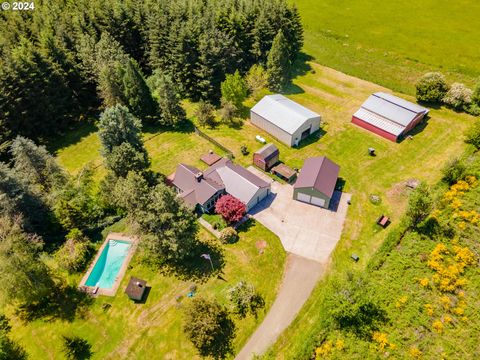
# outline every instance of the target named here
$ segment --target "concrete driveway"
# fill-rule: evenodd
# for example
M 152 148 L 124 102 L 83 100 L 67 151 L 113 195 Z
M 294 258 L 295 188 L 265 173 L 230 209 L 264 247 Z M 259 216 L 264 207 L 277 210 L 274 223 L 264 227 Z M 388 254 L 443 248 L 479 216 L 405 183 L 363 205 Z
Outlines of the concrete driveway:
M 343 226 L 346 216 L 348 206 L 347 202 L 350 198 L 350 194 L 335 191 L 333 205 L 330 210 L 293 200 L 293 186 L 276 182 L 251 165 L 248 169 L 265 180 L 271 182 L 271 195 L 261 203 L 249 212 L 252 216 L 279 237 L 286 251 L 296 255 L 322 263 L 326 262 L 341 236 Z

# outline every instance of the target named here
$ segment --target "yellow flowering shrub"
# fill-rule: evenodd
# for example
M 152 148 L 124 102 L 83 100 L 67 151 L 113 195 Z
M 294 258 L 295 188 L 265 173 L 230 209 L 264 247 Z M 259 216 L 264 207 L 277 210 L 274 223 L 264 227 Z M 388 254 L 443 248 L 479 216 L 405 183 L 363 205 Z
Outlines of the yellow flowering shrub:
M 445 324 L 450 324 L 453 320 L 449 315 L 445 315 L 443 319 Z
M 445 244 L 439 243 L 435 247 L 430 254 L 427 263 L 428 267 L 429 267 L 436 272 L 432 277 L 433 283 L 437 285 L 439 289 L 444 292 L 453 292 L 458 288 L 466 284 L 466 279 L 461 277 L 466 267 L 475 263 L 476 259 L 472 251 L 467 247 L 453 246 L 453 253 L 447 248 Z
M 340 351 L 344 350 L 345 346 L 345 344 L 343 340 L 341 339 L 337 339 L 336 343 L 335 344 L 335 348 Z
M 397 300 L 395 306 L 397 307 L 395 308 L 400 308 L 404 306 L 407 302 L 408 300 L 408 296 L 403 296 L 401 297 Z M 428 279 L 427 280 L 428 282 Z
M 423 278 L 419 280 L 420 285 L 424 287 L 427 287 L 429 284 L 429 279 L 427 278 Z
M 447 310 L 448 309 L 451 307 L 452 303 L 451 298 L 446 295 L 445 295 L 440 298 L 440 303 L 442 304 L 443 308 Z
M 327 340 L 320 346 L 316 348 L 315 355 L 316 355 L 316 359 L 320 359 L 323 357 L 330 355 L 333 349 L 332 342 L 331 340 Z
M 425 304 L 424 307 L 428 315 L 431 316 L 434 314 L 434 309 L 433 305 L 429 304 Z
M 412 346 L 409 350 L 409 354 L 412 358 L 417 359 L 421 358 L 423 354 L 416 346 Z
M 372 338 L 376 343 L 378 343 L 380 350 L 384 350 L 385 348 L 389 343 L 388 339 L 387 334 L 380 332 L 374 332 Z
M 437 320 L 433 322 L 432 325 L 433 330 L 438 333 L 442 333 L 444 327 L 442 322 L 439 320 Z

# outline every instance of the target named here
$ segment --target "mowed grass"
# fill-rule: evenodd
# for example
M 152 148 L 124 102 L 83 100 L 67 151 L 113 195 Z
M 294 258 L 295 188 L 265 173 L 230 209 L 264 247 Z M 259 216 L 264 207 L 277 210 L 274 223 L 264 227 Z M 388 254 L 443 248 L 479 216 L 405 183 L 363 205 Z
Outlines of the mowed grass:
M 417 178 L 434 184 L 441 177 L 441 168 L 448 159 L 464 152 L 463 133 L 473 120 L 472 116 L 456 113 L 444 108 L 432 109 L 427 124 L 416 129 L 413 140 L 405 140 L 400 143 L 393 143 L 350 123 L 352 114 L 373 91 L 390 91 L 376 84 L 352 77 L 315 63 L 309 63 L 310 69 L 296 79 L 289 91 L 289 97 L 322 115 L 322 130 L 319 137 L 311 137 L 297 149 L 290 148 L 278 142 L 268 134 L 245 121 L 239 129 L 221 125 L 212 129 L 201 129 L 233 152 L 238 163 L 246 166 L 252 164 L 252 153 L 263 145 L 254 140 L 257 133 L 280 148 L 280 159 L 291 167 L 300 168 L 307 157 L 326 155 L 341 166 L 340 176 L 345 180 L 345 191 L 352 193 L 352 200 L 344 227 L 343 235 L 333 254 L 328 274 L 362 269 L 385 238 L 386 232 L 374 224 L 380 214 L 390 215 L 394 227 L 405 208 L 408 194 L 405 185 L 406 180 Z M 153 167 L 167 175 L 173 172 L 178 161 L 205 168 L 198 160 L 202 153 L 214 148 L 205 140 L 192 132 L 170 132 L 156 133 L 145 134 L 146 146 L 152 158 Z M 323 290 L 321 281 L 313 295 L 291 327 L 274 347 L 273 354 L 292 354 L 305 337 L 315 335 L 310 332 L 316 317 L 318 295 Z M 175 341 L 179 327 L 171 329 L 171 333 L 162 333 L 165 337 L 158 339 L 159 343 Z M 368 199 L 371 194 L 380 195 L 381 203 L 375 206 Z M 188 116 L 195 122 L 193 115 L 195 104 L 186 104 Z M 367 147 L 374 147 L 377 151 L 377 157 L 369 157 Z M 250 151 L 249 155 L 243 156 L 240 151 L 241 145 L 246 145 Z M 359 263 L 353 263 L 350 258 L 353 252 L 360 256 Z M 71 146 L 82 149 L 83 140 Z M 72 150 L 68 147 L 59 157 Z M 415 99 L 404 95 L 400 95 L 409 100 Z M 181 319 L 172 319 L 175 323 Z M 247 105 L 254 105 L 250 100 Z
M 321 137 L 310 139 L 298 149 L 290 148 L 280 143 L 265 132 L 246 121 L 240 131 L 224 126 L 203 130 L 224 145 L 234 151 L 237 161 L 245 165 L 251 164 L 252 153 L 263 145 L 254 140 L 257 133 L 280 148 L 280 160 L 292 167 L 300 168 L 307 157 L 326 155 L 341 166 L 340 176 L 345 180 L 345 191 L 352 194 L 352 203 L 349 209 L 342 236 L 332 256 L 327 277 L 322 280 L 294 323 L 282 336 L 271 352 L 277 357 L 295 357 L 296 346 L 301 346 L 305 338 L 316 335 L 310 332 L 317 316 L 319 294 L 323 291 L 323 284 L 333 275 L 363 268 L 383 241 L 388 230 L 383 230 L 374 223 L 381 214 L 390 215 L 392 222 L 391 227 L 395 227 L 405 209 L 409 193 L 404 183 L 408 180 L 415 178 L 434 184 L 440 179 L 442 166 L 451 158 L 464 153 L 463 134 L 474 120 L 472 116 L 456 113 L 444 108 L 432 109 L 426 125 L 419 126 L 413 134 L 413 140 L 405 140 L 400 143 L 393 143 L 361 128 L 351 124 L 351 116 L 367 97 L 375 91 L 390 91 L 378 85 L 352 77 L 314 63 L 310 63 L 311 69 L 307 74 L 295 80 L 291 89 L 293 93 L 289 97 L 321 114 L 323 123 Z M 368 200 L 371 194 L 380 195 L 381 203 L 376 206 Z M 251 153 L 247 156 L 240 155 L 241 144 L 246 144 Z M 377 157 L 369 157 L 368 147 L 376 148 Z M 354 253 L 360 256 L 360 262 L 354 263 L 350 257 Z M 411 97 L 399 94 L 404 98 L 414 101 Z
M 39 320 L 23 323 L 18 320 L 13 321 L 12 336 L 23 345 L 32 359 L 62 359 L 62 335 L 77 335 L 88 340 L 92 347 L 93 354 L 92 359 L 195 359 L 200 358 L 193 346 L 183 333 L 183 308 L 192 300 L 186 297 L 192 283 L 198 286 L 195 296 L 213 297 L 227 306 L 227 290 L 241 280 L 254 284 L 258 291 L 264 296 L 267 310 L 271 305 L 283 274 L 285 253 L 278 238 L 258 223 L 253 223 L 247 231 L 240 232 L 240 238 L 237 243 L 224 246 L 224 258 L 225 266 L 222 270 L 220 278 L 212 277 L 205 282 L 184 281 L 172 276 L 162 274 L 143 265 L 135 255 L 115 297 L 99 297 L 79 316 L 74 321 L 56 320 L 49 321 Z M 137 304 L 129 300 L 123 292 L 131 275 L 146 279 L 151 290 L 145 304 Z M 267 311 L 260 310 L 257 318 L 250 316 L 240 320 L 235 318 L 237 329 L 233 347 L 238 351 L 261 321 Z M 202 229 L 200 233 L 201 239 L 207 242 L 216 242 L 210 233 Z M 265 240 L 268 245 L 263 254 L 259 253 L 255 243 L 260 240 Z M 104 232 L 113 231 L 129 231 L 122 222 Z M 82 274 L 69 278 L 71 285 L 77 285 Z M 210 264 L 206 261 L 199 259 L 203 268 L 208 271 Z M 105 304 L 111 304 L 110 308 L 106 311 L 101 308 Z M 218 267 L 218 260 L 213 256 L 214 265 Z M 178 296 L 182 296 L 182 300 L 176 301 Z
M 480 2 L 465 0 L 454 1 L 442 0 L 391 0 L 387 1 L 375 0 L 291 0 L 299 8 L 305 31 L 305 52 L 314 57 L 317 62 L 349 74 L 378 83 L 395 90 L 410 94 L 414 94 L 414 84 L 418 77 L 428 71 L 443 71 L 450 80 L 464 82 L 471 86 L 480 75 L 480 55 L 478 43 L 480 38 L 480 26 L 476 25 L 480 14 Z
M 223 155 L 223 152 L 205 139 L 195 134 L 192 129 L 184 129 L 177 131 L 159 131 L 155 128 L 146 128 L 143 134 L 145 145 L 150 157 L 152 170 L 168 175 L 174 172 L 178 163 L 186 163 L 203 169 L 206 165 L 200 161 L 200 156 L 211 150 Z M 74 175 L 78 173 L 85 165 L 90 164 L 94 169 L 94 176 L 97 181 L 101 180 L 105 176 L 106 172 L 101 155 L 101 144 L 97 133 L 97 129 L 93 126 L 86 125 L 75 132 L 75 135 L 63 140 L 64 147 L 54 150 L 58 161 L 70 174 Z

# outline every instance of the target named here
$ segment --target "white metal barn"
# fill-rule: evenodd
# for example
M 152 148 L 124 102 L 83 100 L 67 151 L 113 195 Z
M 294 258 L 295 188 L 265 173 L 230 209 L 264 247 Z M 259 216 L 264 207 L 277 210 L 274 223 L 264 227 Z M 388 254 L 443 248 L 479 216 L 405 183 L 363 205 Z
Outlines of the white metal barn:
M 266 131 L 279 140 L 289 146 L 297 146 L 301 141 L 320 128 L 320 115 L 291 100 L 280 94 L 266 96 L 255 105 L 251 110 L 251 122 L 258 127 Z

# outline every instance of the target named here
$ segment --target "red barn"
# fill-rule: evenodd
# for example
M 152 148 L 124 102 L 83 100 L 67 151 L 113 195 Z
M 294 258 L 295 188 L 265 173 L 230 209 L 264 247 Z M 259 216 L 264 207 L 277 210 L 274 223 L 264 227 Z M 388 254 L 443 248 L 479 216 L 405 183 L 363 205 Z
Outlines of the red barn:
M 428 109 L 400 98 L 393 95 L 381 92 L 378 92 L 373 94 L 365 101 L 361 107 L 352 117 L 352 123 L 353 123 L 374 133 L 395 142 L 397 141 L 418 124 L 429 111 Z

